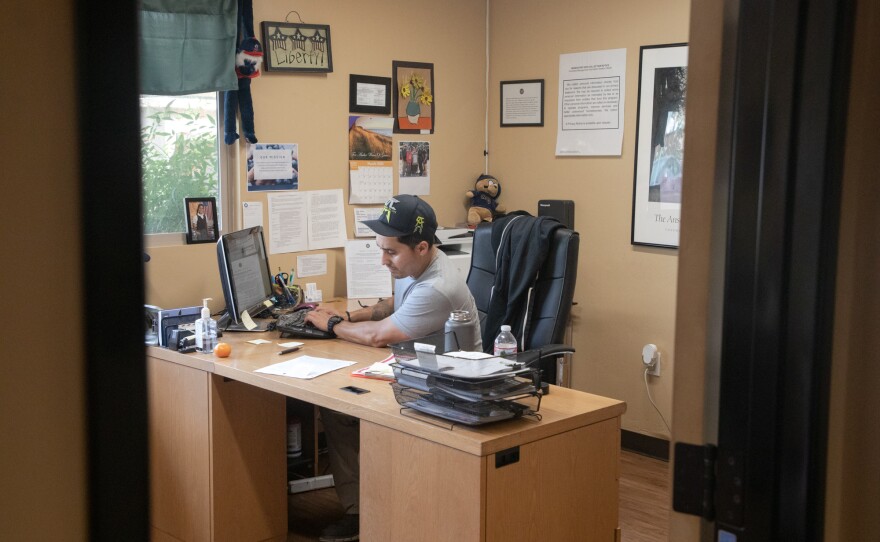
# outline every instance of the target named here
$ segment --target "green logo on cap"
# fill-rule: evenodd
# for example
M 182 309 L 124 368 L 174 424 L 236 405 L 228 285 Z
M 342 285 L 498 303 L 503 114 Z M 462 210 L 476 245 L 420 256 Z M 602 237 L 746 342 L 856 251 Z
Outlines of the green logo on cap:
M 390 222 L 391 218 L 391 213 L 397 211 L 394 208 L 394 204 L 400 201 L 394 198 L 390 198 L 385 204 L 383 210 L 384 215 L 385 213 L 386 222 Z
M 421 216 L 417 216 L 415 226 L 413 231 L 416 232 L 423 233 L 424 220 L 426 220 Z

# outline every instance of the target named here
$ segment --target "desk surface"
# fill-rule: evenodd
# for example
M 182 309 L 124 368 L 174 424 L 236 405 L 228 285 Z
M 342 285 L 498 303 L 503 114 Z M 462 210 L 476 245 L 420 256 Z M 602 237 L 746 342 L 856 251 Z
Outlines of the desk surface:
M 279 339 L 279 332 L 262 333 L 225 333 L 221 340 L 232 345 L 232 354 L 226 359 L 207 354 L 184 354 L 158 347 L 149 347 L 148 356 L 198 369 L 260 388 L 349 414 L 358 418 L 454 448 L 474 455 L 485 456 L 523 442 L 523 432 L 529 433 L 526 442 L 539 440 L 551 435 L 619 416 L 627 409 L 624 402 L 565 388 L 551 386 L 551 392 L 543 398 L 540 407 L 541 421 L 525 418 L 474 427 L 457 424 L 451 427 L 431 424 L 419 414 L 403 415 L 388 382 L 352 377 L 350 372 L 386 358 L 390 353 L 390 349 L 368 347 L 339 340 Z M 283 361 L 291 360 L 303 355 L 355 361 L 354 365 L 308 380 L 256 373 L 257 369 Z M 295 340 L 305 343 L 299 352 L 282 356 L 276 355 L 282 348 L 277 343 Z M 339 389 L 350 384 L 370 390 L 369 394 L 356 395 Z M 262 338 L 273 342 L 254 346 L 246 341 Z M 538 400 L 530 397 L 525 403 Z M 338 305 L 346 306 L 344 301 L 338 301 Z

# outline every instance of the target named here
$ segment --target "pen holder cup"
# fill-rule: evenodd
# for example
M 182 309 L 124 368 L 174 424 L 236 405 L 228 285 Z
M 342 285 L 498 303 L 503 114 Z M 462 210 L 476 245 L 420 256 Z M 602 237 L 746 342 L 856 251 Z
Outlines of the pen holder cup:
M 294 284 L 295 285 L 288 286 L 287 289 L 291 296 L 293 300 L 293 304 L 296 305 L 303 303 L 304 299 L 304 294 L 303 289 L 298 286 Z

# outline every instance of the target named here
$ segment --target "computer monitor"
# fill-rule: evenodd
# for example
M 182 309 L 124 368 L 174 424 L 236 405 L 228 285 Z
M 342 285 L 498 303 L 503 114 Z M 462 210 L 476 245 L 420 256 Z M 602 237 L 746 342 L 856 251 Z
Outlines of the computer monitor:
M 242 313 L 246 310 L 251 317 L 255 317 L 272 306 L 273 287 L 261 225 L 220 236 L 217 245 L 217 250 L 220 278 L 228 316 L 230 323 L 226 330 L 245 329 L 242 319 Z

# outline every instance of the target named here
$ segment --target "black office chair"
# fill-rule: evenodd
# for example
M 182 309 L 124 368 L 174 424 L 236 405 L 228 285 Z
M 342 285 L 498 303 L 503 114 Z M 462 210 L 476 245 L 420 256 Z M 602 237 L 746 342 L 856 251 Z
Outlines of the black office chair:
M 551 217 L 535 217 L 525 214 L 512 214 L 491 223 L 484 223 L 477 227 L 474 234 L 471 266 L 467 280 L 468 287 L 475 299 L 480 318 L 484 350 L 490 352 L 502 324 L 510 324 L 522 351 L 563 344 L 571 308 L 577 273 L 579 234 L 565 227 Z M 540 361 L 544 382 L 556 383 L 556 357 L 545 358 Z M 525 283 L 530 283 L 531 290 L 511 298 L 509 288 L 513 283 L 520 288 Z M 546 254 L 543 263 L 534 264 L 533 259 L 539 258 L 542 252 Z M 536 272 L 536 277 L 531 276 L 530 267 Z

